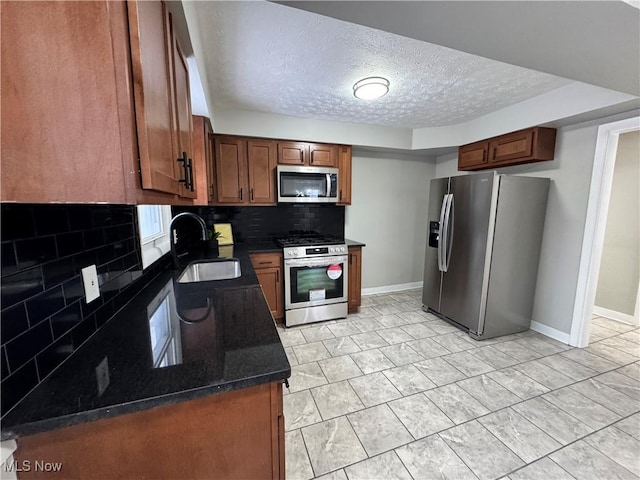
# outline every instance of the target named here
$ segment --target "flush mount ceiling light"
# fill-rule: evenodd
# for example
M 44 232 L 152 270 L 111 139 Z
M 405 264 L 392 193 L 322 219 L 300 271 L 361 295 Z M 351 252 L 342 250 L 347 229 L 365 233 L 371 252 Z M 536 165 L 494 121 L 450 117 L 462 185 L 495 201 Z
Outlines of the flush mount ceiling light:
M 355 97 L 367 100 L 380 98 L 388 93 L 390 82 L 386 79 L 382 77 L 367 77 L 355 83 L 353 87 Z

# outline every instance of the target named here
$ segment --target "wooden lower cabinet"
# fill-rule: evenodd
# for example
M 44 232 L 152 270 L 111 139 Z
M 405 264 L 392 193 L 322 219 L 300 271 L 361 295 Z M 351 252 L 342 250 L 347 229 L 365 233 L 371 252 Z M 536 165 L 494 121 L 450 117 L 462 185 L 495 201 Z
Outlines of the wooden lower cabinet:
M 251 254 L 251 261 L 266 300 L 272 314 L 277 323 L 282 323 L 284 316 L 284 299 L 283 276 L 283 258 L 281 253 L 274 252 L 272 253 L 261 253 Z
M 34 469 L 18 473 L 18 479 L 25 480 L 38 478 L 57 479 L 79 479 L 130 478 L 155 480 L 162 478 L 211 479 L 284 479 L 284 423 L 281 382 L 266 384 L 95 421 L 19 438 L 14 458 L 21 465 L 28 460 L 33 467 L 35 461 L 63 463 L 60 472 L 38 472 Z
M 362 259 L 362 247 L 349 247 L 348 250 L 349 263 L 348 284 L 348 313 L 357 313 L 361 304 L 361 293 L 362 283 L 361 279 Z

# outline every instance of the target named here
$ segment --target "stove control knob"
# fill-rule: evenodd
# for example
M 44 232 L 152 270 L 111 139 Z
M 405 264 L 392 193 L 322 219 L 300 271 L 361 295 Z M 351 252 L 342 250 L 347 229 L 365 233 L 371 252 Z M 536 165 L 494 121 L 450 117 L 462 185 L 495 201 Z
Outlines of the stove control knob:
M 335 248 L 333 247 L 331 247 L 330 250 L 331 253 L 335 253 Z
M 345 252 L 346 248 L 344 247 L 340 247 L 340 251 L 343 252 Z
M 295 255 L 295 251 L 293 250 L 289 250 L 288 253 L 288 255 L 292 256 Z

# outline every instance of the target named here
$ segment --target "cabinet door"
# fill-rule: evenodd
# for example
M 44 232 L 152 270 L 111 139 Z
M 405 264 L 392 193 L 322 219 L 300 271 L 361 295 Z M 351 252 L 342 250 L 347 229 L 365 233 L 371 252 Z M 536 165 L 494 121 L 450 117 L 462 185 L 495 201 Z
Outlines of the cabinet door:
M 271 267 L 267 268 L 262 268 L 254 270 L 261 286 L 266 300 L 274 319 L 278 319 L 283 317 L 283 305 L 282 296 L 283 292 L 282 285 L 282 273 L 280 267 Z
M 362 247 L 349 247 L 349 262 L 348 285 L 348 313 L 357 313 L 361 303 L 361 283 Z
M 205 117 L 193 115 L 192 118 L 193 132 L 192 136 L 193 160 L 193 166 L 195 174 L 195 180 L 197 197 L 194 201 L 194 205 L 207 205 L 212 203 L 212 183 L 213 179 L 212 152 L 212 143 L 210 139 L 211 129 L 209 119 Z
M 216 169 L 215 162 L 213 158 L 215 149 L 213 131 L 209 122 L 207 122 L 207 137 L 205 153 L 205 157 L 207 161 L 207 197 L 209 200 L 209 205 L 213 205 L 216 200 Z
M 174 155 L 175 149 L 173 143 L 174 139 L 173 100 L 171 85 L 171 64 L 170 19 L 164 2 L 130 1 L 128 5 L 133 83 L 142 184 L 143 188 L 176 194 L 180 192 L 177 159 Z
M 309 166 L 326 167 L 338 167 L 338 147 L 334 145 L 316 144 L 309 144 Z
M 248 173 L 249 189 L 249 202 L 253 204 L 276 204 L 275 179 L 275 172 L 277 161 L 276 143 L 271 141 L 253 140 L 248 140 L 247 145 Z
M 488 158 L 489 141 L 483 141 L 467 145 L 461 146 L 458 153 L 458 170 L 474 169 L 486 165 Z
M 303 165 L 308 164 L 309 150 L 309 144 L 300 142 L 278 142 L 278 156 L 277 160 L 278 164 Z
M 208 124 L 206 146 L 207 144 L 206 153 L 206 161 L 208 204 L 213 205 L 216 200 L 216 187 L 215 164 L 214 158 L 215 144 L 215 139 L 210 124 Z
M 187 198 L 196 198 L 194 158 L 192 140 L 192 130 L 191 101 L 190 97 L 188 65 L 178 40 L 173 30 L 173 26 L 171 23 L 172 55 L 172 67 L 175 103 L 175 147 L 174 154 L 175 158 L 182 158 L 182 163 L 178 161 L 180 187 L 179 195 Z
M 125 203 L 130 202 L 124 181 L 134 166 L 130 96 L 128 31 L 126 4 L 106 2 L 17 2 L 1 1 L 0 5 L 1 33 L 2 146 L 0 155 L 2 166 L 0 193 L 2 201 L 33 203 L 54 202 L 84 203 L 89 202 Z
M 339 149 L 338 165 L 339 171 L 339 188 L 338 205 L 351 205 L 351 188 L 352 166 L 352 146 L 341 146 Z
M 534 131 L 530 129 L 501 136 L 491 141 L 490 148 L 491 153 L 489 163 L 498 163 L 531 158 L 533 151 L 533 139 Z
M 246 140 L 230 137 L 215 137 L 215 149 L 216 189 L 217 203 L 243 203 L 247 194 L 247 165 Z

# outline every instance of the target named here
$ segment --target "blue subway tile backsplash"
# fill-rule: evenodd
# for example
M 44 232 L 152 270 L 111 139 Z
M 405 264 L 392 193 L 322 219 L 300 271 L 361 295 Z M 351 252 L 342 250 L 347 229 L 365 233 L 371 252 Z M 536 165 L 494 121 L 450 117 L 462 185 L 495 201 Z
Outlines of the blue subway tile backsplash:
M 1 302 L 0 361 L 2 379 L 1 406 L 3 415 L 58 366 L 130 300 L 132 296 L 166 266 L 168 257 L 142 273 L 135 206 L 121 205 L 55 205 L 1 204 L 1 274 L 0 297 Z M 96 263 L 101 289 L 101 297 L 87 305 L 85 301 L 80 269 Z

